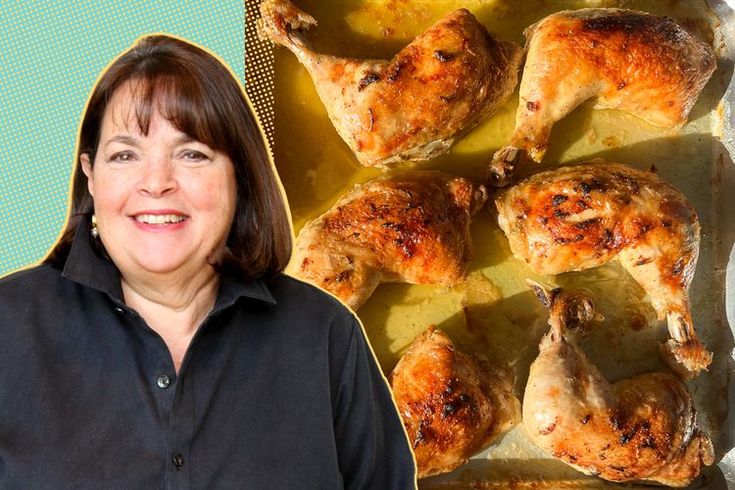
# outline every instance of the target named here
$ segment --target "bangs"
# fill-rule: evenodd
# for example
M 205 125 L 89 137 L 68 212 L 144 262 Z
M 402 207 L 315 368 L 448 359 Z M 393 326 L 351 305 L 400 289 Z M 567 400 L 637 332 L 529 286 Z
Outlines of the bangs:
M 158 74 L 150 77 L 138 77 L 130 81 L 133 108 L 138 127 L 143 135 L 147 135 L 153 115 L 157 111 L 174 127 L 188 136 L 205 144 L 215 150 L 228 153 L 231 146 L 231 136 L 226 124 L 227 118 L 209 95 L 210 91 L 189 74 Z

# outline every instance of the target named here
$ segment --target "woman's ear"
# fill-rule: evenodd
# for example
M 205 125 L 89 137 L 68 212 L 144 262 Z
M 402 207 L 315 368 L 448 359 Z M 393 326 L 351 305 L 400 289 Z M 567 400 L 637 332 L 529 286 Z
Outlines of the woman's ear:
M 94 198 L 93 183 L 93 171 L 88 152 L 80 155 L 81 166 L 82 164 L 82 170 L 87 178 L 88 193 Z

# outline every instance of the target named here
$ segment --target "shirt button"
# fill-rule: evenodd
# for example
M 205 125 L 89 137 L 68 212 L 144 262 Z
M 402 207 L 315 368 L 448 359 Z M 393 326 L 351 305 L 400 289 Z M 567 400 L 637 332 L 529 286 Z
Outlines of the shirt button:
M 183 466 L 184 462 L 184 457 L 182 453 L 178 452 L 173 455 L 172 460 L 173 463 L 177 470 L 181 468 Z
M 124 312 L 123 308 L 119 307 L 115 307 L 114 310 L 116 312 L 119 314 L 125 313 Z
M 170 379 L 166 374 L 158 376 L 157 381 L 157 386 L 162 389 L 163 389 L 167 388 L 170 384 Z

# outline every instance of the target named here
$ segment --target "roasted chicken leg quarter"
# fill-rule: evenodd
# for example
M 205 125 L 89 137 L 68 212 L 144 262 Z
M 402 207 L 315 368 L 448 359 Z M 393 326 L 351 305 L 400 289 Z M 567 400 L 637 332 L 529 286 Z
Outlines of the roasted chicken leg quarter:
M 344 196 L 326 213 L 305 225 L 298 235 L 287 272 L 330 291 L 354 309 L 359 308 L 381 282 L 405 282 L 417 284 L 453 285 L 464 278 L 466 265 L 471 256 L 470 219 L 487 201 L 486 189 L 463 178 L 455 178 L 437 171 L 410 171 L 376 179 L 355 187 Z
M 699 341 L 693 326 L 688 297 L 688 291 L 695 269 L 699 248 L 699 223 L 693 207 L 678 190 L 660 180 L 655 174 L 630 168 L 624 165 L 597 160 L 583 165 L 564 167 L 539 173 L 496 195 L 499 225 L 509 239 L 512 252 L 538 274 L 549 275 L 598 267 L 616 258 L 648 294 L 660 318 L 666 317 L 671 338 L 662 350 L 665 359 L 672 368 L 685 378 L 696 375 L 710 364 L 712 356 Z
M 313 51 L 301 36 L 301 31 L 316 25 L 315 19 L 286 0 L 265 0 L 261 5 L 260 34 L 291 50 L 306 68 L 336 130 L 364 166 L 384 165 L 405 160 L 426 160 L 446 151 L 457 137 L 503 105 L 516 87 L 522 52 L 517 44 L 495 40 L 468 10 L 462 9 L 450 13 L 423 32 L 390 60 L 360 60 L 319 54 Z
M 416 338 L 389 376 L 397 406 L 412 445 L 416 459 L 419 478 L 451 471 L 467 462 L 468 458 L 488 444 L 496 437 L 518 423 L 521 405 L 513 393 L 513 375 L 506 370 L 494 367 L 484 359 L 472 354 L 465 353 L 458 349 L 444 332 L 432 327 Z
M 525 30 L 527 57 L 520 86 L 520 102 L 517 111 L 515 128 L 509 145 L 495 153 L 491 166 L 490 181 L 498 185 L 506 185 L 514 167 L 525 160 L 540 162 L 546 150 L 552 126 L 586 100 L 594 99 L 596 108 L 618 109 L 635 115 L 656 126 L 675 127 L 683 125 L 700 92 L 716 68 L 715 56 L 712 48 L 689 33 L 670 19 L 636 11 L 610 8 L 590 8 L 573 11 L 562 11 L 547 17 Z
M 540 343 L 540 353 L 531 366 L 523 402 L 523 421 L 528 434 L 535 443 L 551 454 L 583 472 L 616 482 L 640 481 L 660 483 L 669 486 L 684 487 L 697 477 L 703 465 L 711 465 L 715 457 L 710 438 L 698 429 L 695 407 L 685 384 L 675 374 L 659 372 L 649 373 L 611 383 L 607 381 L 579 347 L 575 338 L 597 315 L 591 297 L 579 292 L 558 290 L 548 291 L 538 285 L 532 285 L 535 294 L 550 310 L 550 330 Z

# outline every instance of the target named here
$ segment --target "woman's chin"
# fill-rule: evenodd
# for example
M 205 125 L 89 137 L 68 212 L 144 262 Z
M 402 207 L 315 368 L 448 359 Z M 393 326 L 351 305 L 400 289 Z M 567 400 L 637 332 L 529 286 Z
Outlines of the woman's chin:
M 113 260 L 118 266 L 124 276 L 128 276 L 138 274 L 155 274 L 160 275 L 184 272 L 189 275 L 196 275 L 199 271 L 210 267 L 207 262 L 193 257 L 181 254 L 181 250 L 175 251 L 159 251 L 155 254 L 153 250 L 147 250 L 142 254 L 131 254 L 126 257 L 113 258 Z

